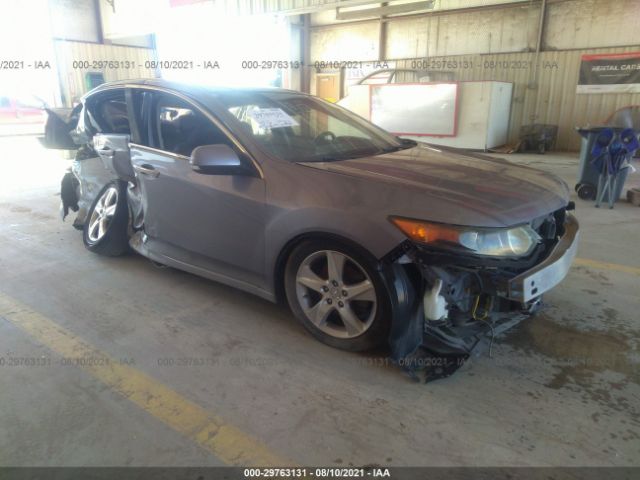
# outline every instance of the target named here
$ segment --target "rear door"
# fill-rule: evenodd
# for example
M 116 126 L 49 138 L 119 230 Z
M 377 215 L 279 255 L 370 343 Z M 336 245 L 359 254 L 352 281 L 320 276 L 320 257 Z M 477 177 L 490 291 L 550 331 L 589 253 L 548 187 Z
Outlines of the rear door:
M 202 145 L 225 144 L 237 150 L 235 143 L 198 106 L 176 95 L 154 91 L 136 90 L 133 101 L 136 112 L 140 112 L 140 144 L 132 143 L 130 147 L 131 160 L 142 195 L 144 232 L 150 237 L 179 251 L 184 262 L 206 268 L 218 274 L 236 279 L 260 287 L 264 287 L 264 210 L 265 186 L 261 176 L 211 175 L 195 172 L 190 166 L 190 155 L 195 148 Z
M 96 134 L 93 138 L 93 145 L 94 149 L 101 159 L 106 168 L 115 176 L 126 181 L 132 181 L 135 179 L 130 159 L 130 153 L 129 149 L 130 135 L 126 134 Z
M 85 98 L 82 104 L 73 109 L 71 115 L 60 110 L 51 112 L 47 126 L 48 134 L 42 143 L 51 148 L 79 148 L 73 167 L 73 174 L 67 174 L 63 180 L 63 215 L 69 208 L 80 211 L 77 221 L 81 223 L 95 197 L 105 184 L 119 177 L 128 180 L 133 177 L 128 155 L 128 144 L 131 133 L 128 108 L 124 88 L 112 88 L 97 92 Z M 79 188 L 75 188 L 75 178 L 81 182 Z
M 83 120 L 86 126 L 92 130 L 92 145 L 107 170 L 115 177 L 128 181 L 135 179 L 130 161 L 129 144 L 135 124 L 130 118 L 131 108 L 127 101 L 127 93 L 125 89 L 118 88 L 106 91 L 95 98 L 87 99 L 86 115 Z

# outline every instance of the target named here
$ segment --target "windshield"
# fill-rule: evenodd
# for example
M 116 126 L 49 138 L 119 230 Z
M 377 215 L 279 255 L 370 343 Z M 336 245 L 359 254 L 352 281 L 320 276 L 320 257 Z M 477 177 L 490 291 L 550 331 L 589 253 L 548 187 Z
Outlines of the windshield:
M 235 92 L 223 94 L 219 99 L 227 109 L 239 122 L 239 126 L 252 136 L 268 153 L 285 160 L 293 162 L 303 162 L 334 161 L 386 153 L 409 147 L 409 146 L 390 134 L 374 126 L 345 110 L 314 97 L 287 92 Z

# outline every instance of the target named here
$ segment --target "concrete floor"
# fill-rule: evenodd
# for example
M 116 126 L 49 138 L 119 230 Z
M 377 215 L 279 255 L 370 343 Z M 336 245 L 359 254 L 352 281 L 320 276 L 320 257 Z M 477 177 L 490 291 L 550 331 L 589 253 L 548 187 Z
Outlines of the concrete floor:
M 171 269 L 158 269 L 142 257 L 103 258 L 84 250 L 80 233 L 58 219 L 58 180 L 67 164 L 39 147 L 31 137 L 0 139 L 0 293 L 114 358 L 130 359 L 131 367 L 237 428 L 279 455 L 301 465 L 564 465 L 640 465 L 639 278 L 640 209 L 621 202 L 611 211 L 577 199 L 577 215 L 583 227 L 578 262 L 562 285 L 545 297 L 546 310 L 494 344 L 493 355 L 475 359 L 451 378 L 426 385 L 416 384 L 378 358 L 340 352 L 314 341 L 284 308 L 221 285 Z M 12 320 L 13 311 L 0 311 L 0 357 L 6 359 L 0 373 L 0 465 L 220 465 L 224 460 L 159 418 L 156 412 L 142 408 L 84 368 L 60 364 L 46 337 L 26 332 Z M 576 154 L 504 156 L 560 174 L 573 186 L 577 160 Z M 37 358 L 54 360 L 46 366 L 7 365 L 11 358 Z M 188 358 L 205 360 L 201 366 L 174 365 Z

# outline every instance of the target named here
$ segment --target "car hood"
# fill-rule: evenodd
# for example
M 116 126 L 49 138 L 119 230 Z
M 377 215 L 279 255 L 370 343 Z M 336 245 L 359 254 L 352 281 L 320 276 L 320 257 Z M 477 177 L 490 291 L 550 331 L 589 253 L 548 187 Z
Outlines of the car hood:
M 387 154 L 333 162 L 307 162 L 302 165 L 345 176 L 353 180 L 350 187 L 369 192 L 363 199 L 371 198 L 375 205 L 380 206 L 374 198 L 383 195 L 389 198 L 389 189 L 402 190 L 402 194 L 393 196 L 401 203 L 384 209 L 392 214 L 452 224 L 494 227 L 510 226 L 524 223 L 568 205 L 569 190 L 566 184 L 558 177 L 532 168 L 516 165 L 504 160 L 459 150 L 421 144 L 416 147 Z

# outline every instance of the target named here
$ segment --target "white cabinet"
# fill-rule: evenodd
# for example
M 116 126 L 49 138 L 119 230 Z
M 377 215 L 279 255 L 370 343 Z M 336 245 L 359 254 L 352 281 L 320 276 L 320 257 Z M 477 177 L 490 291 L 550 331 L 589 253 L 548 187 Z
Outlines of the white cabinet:
M 456 136 L 452 137 L 436 137 L 422 138 L 423 141 L 435 144 L 467 149 L 484 150 L 507 144 L 513 84 L 508 82 L 486 81 L 478 82 L 461 82 L 459 94 L 458 125 Z

